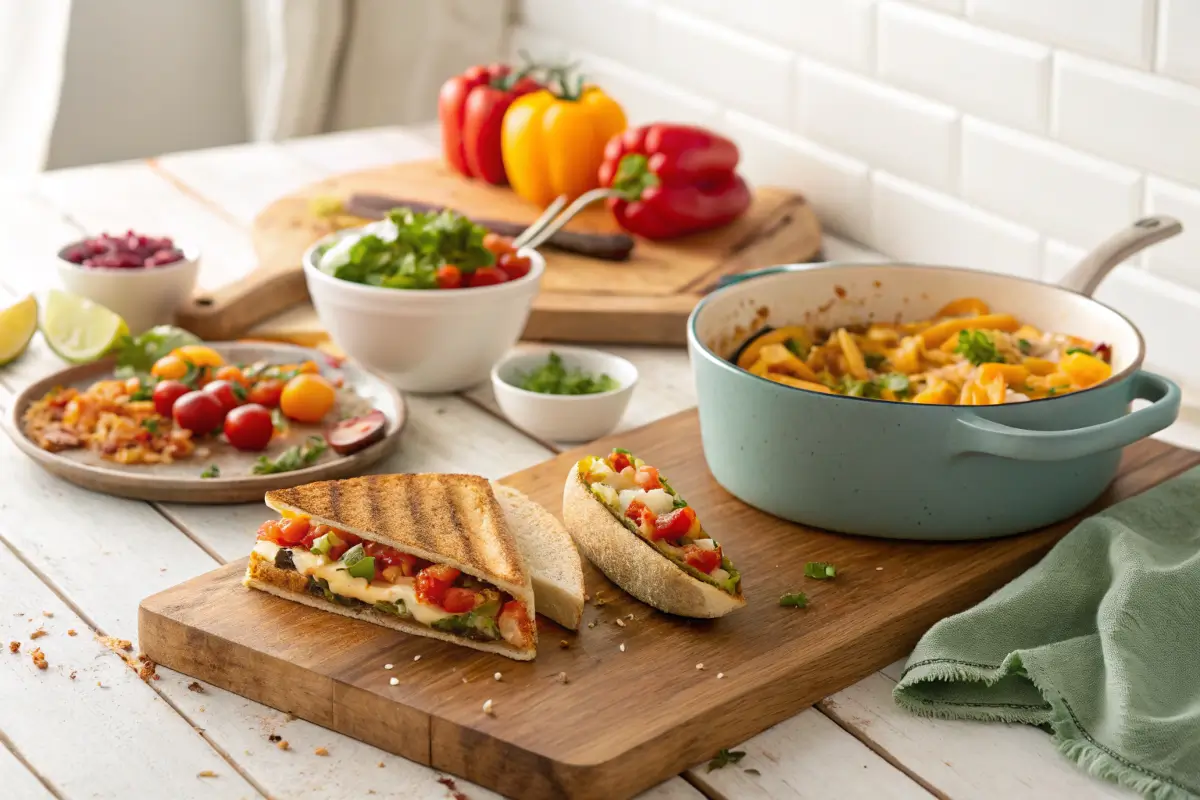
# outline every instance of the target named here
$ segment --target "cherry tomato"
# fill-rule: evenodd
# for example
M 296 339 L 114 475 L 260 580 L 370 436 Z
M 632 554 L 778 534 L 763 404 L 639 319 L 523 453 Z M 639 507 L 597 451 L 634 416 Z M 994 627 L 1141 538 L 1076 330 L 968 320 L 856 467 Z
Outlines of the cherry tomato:
M 224 362 L 222 358 L 216 351 L 209 347 L 201 345 L 187 345 L 175 349 L 171 354 L 200 367 L 211 367 L 215 368 L 223 366 Z
M 652 539 L 677 539 L 688 533 L 696 519 L 696 512 L 690 507 L 684 507 L 669 512 L 656 518 L 652 535 Z
M 454 614 L 464 613 L 473 609 L 476 605 L 477 593 L 468 589 L 451 587 L 445 591 L 441 604 L 443 609 Z
M 467 282 L 467 286 L 473 288 L 486 286 L 497 285 L 508 281 L 509 277 L 501 268 L 494 267 L 483 267 L 478 269 L 471 274 Z
M 306 549 L 311 549 L 314 541 L 324 535 L 332 529 L 328 525 L 319 524 L 311 527 L 300 544 Z
M 197 390 L 188 393 L 178 398 L 173 408 L 173 417 L 176 424 L 198 435 L 210 434 L 221 426 L 225 413 L 220 401 L 214 396 L 206 392 Z
M 656 518 L 655 514 L 639 500 L 632 500 L 626 508 L 625 516 L 634 521 L 637 525 L 642 526 L 646 524 L 653 526 Z
M 304 517 L 298 517 L 279 521 L 279 535 L 277 541 L 280 545 L 292 546 L 301 544 L 311 528 L 309 519 Z
M 166 380 L 178 380 L 184 377 L 188 371 L 188 364 L 181 358 L 175 355 L 167 355 L 157 360 L 152 367 L 151 374 L 155 377 Z
M 224 433 L 230 444 L 238 450 L 247 451 L 261 451 L 267 447 L 274 433 L 274 427 L 270 411 L 261 405 L 249 404 L 233 408 L 225 418 L 223 427 Z
M 484 248 L 498 256 L 511 252 L 513 239 L 493 232 L 488 232 L 484 237 L 482 243 Z
M 163 417 L 171 418 L 174 407 L 179 398 L 194 390 L 177 380 L 163 380 L 156 385 L 153 394 L 153 400 L 156 412 Z
M 298 365 L 296 368 L 300 374 L 320 374 L 320 369 L 316 362 L 311 360 L 307 360 Z
M 211 394 L 218 399 L 227 414 L 245 402 L 246 392 L 242 385 L 222 379 L 218 379 L 210 382 L 205 385 L 203 390 Z
M 250 389 L 247 396 L 247 402 L 254 403 L 270 408 L 278 407 L 284 386 L 283 381 L 273 378 L 268 378 L 256 382 Z
M 447 590 L 451 588 L 451 584 L 460 574 L 459 570 L 443 565 L 432 565 L 418 572 L 415 581 L 415 590 L 418 601 L 432 605 L 441 605 Z
M 631 462 L 630 458 L 627 454 L 614 451 L 609 458 L 610 465 L 613 470 L 618 473 L 624 470 L 625 467 L 631 466 Z
M 661 488 L 662 484 L 659 478 L 657 469 L 649 466 L 641 466 L 635 474 L 635 480 L 639 487 L 647 491 L 657 488 Z
M 436 278 L 439 288 L 446 289 L 460 288 L 462 285 L 462 271 L 455 265 L 446 264 L 438 268 L 436 274 Z
M 279 406 L 287 417 L 300 422 L 315 423 L 321 421 L 334 405 L 336 398 L 336 391 L 330 382 L 319 375 L 309 374 L 300 374 L 288 381 L 280 396 Z
M 268 520 L 261 525 L 257 533 L 257 539 L 262 540 L 266 540 L 279 543 L 281 532 L 281 520 Z
M 721 565 L 721 554 L 716 550 L 706 550 L 694 545 L 689 545 L 684 548 L 683 558 L 687 564 L 706 574 L 710 573 Z
M 227 365 L 219 368 L 213 374 L 214 379 L 220 381 L 226 381 L 238 384 L 244 388 L 249 385 L 249 381 L 239 367 L 231 365 Z
M 511 280 L 515 280 L 525 276 L 530 272 L 532 264 L 531 259 L 525 256 L 520 256 L 513 253 L 508 253 L 499 256 L 497 266 L 505 272 Z

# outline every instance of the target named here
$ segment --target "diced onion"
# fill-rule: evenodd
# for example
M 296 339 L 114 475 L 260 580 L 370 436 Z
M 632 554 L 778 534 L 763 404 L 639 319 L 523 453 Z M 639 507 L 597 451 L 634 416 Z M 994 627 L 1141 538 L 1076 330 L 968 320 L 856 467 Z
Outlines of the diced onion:
M 710 577 L 717 581 L 724 581 L 730 579 L 730 573 L 723 569 L 718 567 L 710 573 Z
M 706 538 L 702 539 L 698 539 L 693 542 L 700 549 L 709 551 L 717 549 L 715 543 L 711 538 Z

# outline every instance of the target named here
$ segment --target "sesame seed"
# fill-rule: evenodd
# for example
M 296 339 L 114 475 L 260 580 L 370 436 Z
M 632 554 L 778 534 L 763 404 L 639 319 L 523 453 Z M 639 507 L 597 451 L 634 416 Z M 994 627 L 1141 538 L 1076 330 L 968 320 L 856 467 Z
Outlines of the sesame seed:
M 389 685 L 395 686 L 399 684 L 399 679 L 395 677 L 391 677 L 389 681 Z
M 482 707 L 483 713 L 493 716 L 495 715 L 493 708 L 493 703 L 492 699 L 487 699 L 484 703 Z
M 703 670 L 704 668 L 704 664 L 702 663 L 698 663 L 694 666 L 696 670 Z
M 493 676 L 495 681 L 501 681 L 502 679 L 502 675 L 500 672 L 496 672 Z
M 723 672 L 719 672 L 716 677 L 718 678 L 716 679 L 722 679 L 724 678 L 724 674 Z
M 622 627 L 626 627 L 626 623 L 623 619 L 618 618 L 616 621 L 617 626 Z
M 593 628 L 595 627 L 595 623 L 596 622 L 593 621 L 589 622 L 587 627 L 589 628 Z
M 387 670 L 392 670 L 394 667 L 394 665 L 390 663 L 384 665 L 384 669 Z
M 626 648 L 625 644 L 621 643 L 619 648 L 621 652 L 625 652 Z
M 421 655 L 418 654 L 413 657 L 413 661 L 415 662 L 420 660 L 421 659 Z

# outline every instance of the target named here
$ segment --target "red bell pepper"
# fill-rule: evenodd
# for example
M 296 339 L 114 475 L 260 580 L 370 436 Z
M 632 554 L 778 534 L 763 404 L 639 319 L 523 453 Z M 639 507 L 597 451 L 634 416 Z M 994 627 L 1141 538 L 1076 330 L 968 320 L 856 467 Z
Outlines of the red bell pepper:
M 735 171 L 739 158 L 737 146 L 727 138 L 698 127 L 664 124 L 655 124 L 625 131 L 608 141 L 599 175 L 601 185 L 619 190 L 622 196 L 609 198 L 608 205 L 621 227 L 634 234 L 650 239 L 666 239 L 715 228 L 732 222 L 748 209 L 752 200 L 749 187 Z
M 509 106 L 517 97 L 540 89 L 542 85 L 528 75 L 528 68 L 514 73 L 508 65 L 495 64 L 487 66 L 475 66 L 445 82 L 440 91 L 438 105 L 445 159 L 454 170 L 467 177 L 478 178 L 497 185 L 504 185 L 508 183 L 501 153 L 501 122 Z

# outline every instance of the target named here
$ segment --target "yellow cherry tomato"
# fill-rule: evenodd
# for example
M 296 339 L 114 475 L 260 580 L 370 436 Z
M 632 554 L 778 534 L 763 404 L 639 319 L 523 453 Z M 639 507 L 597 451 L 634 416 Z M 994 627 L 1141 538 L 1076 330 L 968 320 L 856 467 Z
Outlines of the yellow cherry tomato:
M 222 357 L 211 348 L 203 345 L 187 345 L 175 349 L 171 354 L 187 361 L 199 367 L 221 367 L 224 363 Z
M 313 423 L 321 421 L 334 405 L 336 397 L 336 391 L 331 383 L 320 375 L 304 373 L 296 376 L 289 381 L 284 388 L 280 398 L 280 408 L 286 417 L 300 422 Z
M 172 354 L 163 357 L 157 360 L 152 367 L 151 374 L 155 377 L 165 380 L 180 380 L 188 373 L 188 365 L 183 359 L 176 355 Z

